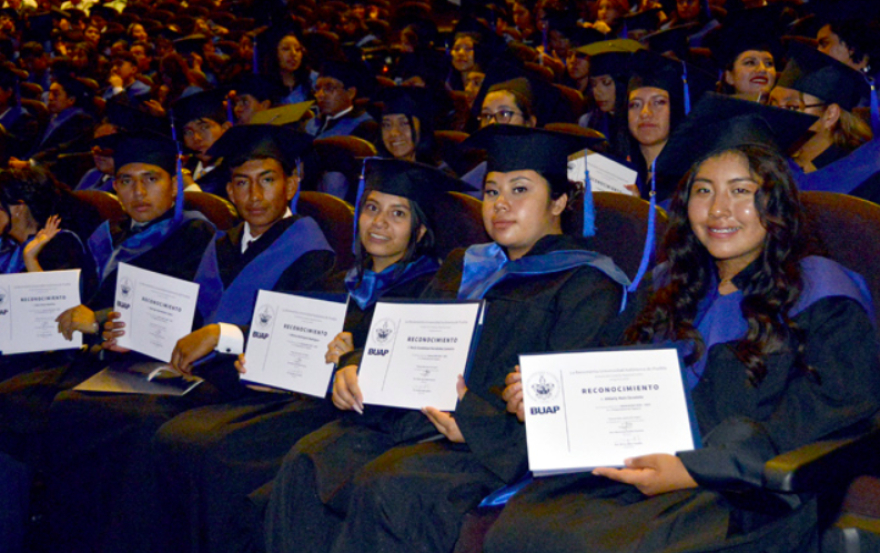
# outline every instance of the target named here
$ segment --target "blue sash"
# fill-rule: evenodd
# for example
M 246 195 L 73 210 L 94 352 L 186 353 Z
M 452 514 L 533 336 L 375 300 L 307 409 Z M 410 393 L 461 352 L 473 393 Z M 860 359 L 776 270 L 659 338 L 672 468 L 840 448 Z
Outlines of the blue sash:
M 42 146 L 55 130 L 68 120 L 75 116 L 85 112 L 80 108 L 74 106 L 63 111 L 50 120 L 42 139 L 38 145 Z
M 356 117 L 351 117 L 343 116 L 331 125 L 331 127 L 322 133 L 319 133 L 323 124 L 321 120 L 316 118 L 309 121 L 306 126 L 306 132 L 318 138 L 326 138 L 334 136 L 345 136 L 349 135 L 363 122 L 372 120 L 372 116 L 365 112 Z
M 21 273 L 26 271 L 25 263 L 23 257 L 23 253 L 26 247 L 36 237 L 36 233 L 22 243 L 14 246 L 12 248 L 3 250 L 0 256 L 0 274 L 8 274 Z M 64 229 L 60 229 L 58 234 L 67 234 L 73 236 L 83 249 L 82 241 L 76 233 Z
M 0 124 L 2 124 L 7 131 L 10 131 L 12 127 L 26 110 L 19 105 L 12 105 L 0 118 Z
M 795 175 L 800 190 L 807 191 L 823 191 L 849 194 L 869 178 L 880 171 L 880 136 L 866 143 L 848 155 L 818 170 L 806 174 L 800 168 L 795 169 Z
M 175 231 L 184 224 L 194 219 L 207 220 L 201 213 L 193 211 L 186 211 L 180 219 L 172 217 L 163 220 L 150 226 L 142 232 L 130 236 L 120 244 L 114 248 L 108 220 L 96 229 L 88 241 L 88 245 L 96 265 L 99 282 L 103 282 L 106 277 L 114 272 L 120 262 L 129 262 L 160 244 Z
M 437 260 L 426 256 L 423 256 L 406 265 L 402 272 L 398 273 L 399 265 L 395 264 L 378 273 L 367 269 L 358 284 L 357 272 L 355 267 L 348 271 L 345 278 L 345 286 L 350 296 L 362 310 L 373 305 L 390 286 L 404 283 L 429 273 L 436 273 L 439 267 Z
M 254 258 L 237 276 L 222 294 L 217 309 L 207 320 L 214 322 L 223 322 L 240 325 L 250 323 L 254 301 L 259 290 L 271 290 L 286 269 L 303 255 L 312 251 L 333 251 L 316 222 L 311 217 L 302 217 L 296 221 L 264 251 Z
M 514 261 L 509 260 L 501 247 L 496 243 L 491 243 L 472 246 L 465 253 L 463 274 L 458 293 L 459 299 L 482 299 L 493 286 L 510 276 L 521 275 L 535 275 L 556 273 L 582 266 L 590 266 L 600 271 L 624 288 L 621 306 L 621 312 L 626 305 L 626 287 L 631 283 L 623 271 L 616 266 L 611 258 L 595 252 L 583 250 L 560 250 L 541 255 L 525 256 Z
M 874 309 L 871 294 L 863 278 L 858 274 L 827 258 L 816 256 L 808 256 L 800 261 L 804 288 L 797 302 L 789 314 L 792 318 L 823 298 L 830 297 L 845 297 L 855 300 L 862 306 L 873 322 L 874 318 Z M 708 295 L 700 302 L 695 320 L 695 324 L 705 343 L 705 353 L 686 373 L 688 389 L 693 389 L 699 381 L 705 369 L 709 349 L 715 345 L 736 341 L 744 337 L 748 329 L 740 307 L 743 296 L 742 290 L 722 297 L 717 290 L 717 281 L 713 278 Z M 669 279 L 665 272 L 668 265 L 664 264 L 658 274 L 657 286 Z

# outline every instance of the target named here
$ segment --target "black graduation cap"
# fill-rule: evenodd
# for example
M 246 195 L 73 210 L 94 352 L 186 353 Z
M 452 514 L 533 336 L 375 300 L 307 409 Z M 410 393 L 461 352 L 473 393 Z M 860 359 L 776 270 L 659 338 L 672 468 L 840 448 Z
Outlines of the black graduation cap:
M 172 107 L 175 127 L 180 131 L 188 123 L 194 120 L 208 118 L 221 123 L 227 120 L 223 102 L 226 96 L 226 89 L 213 89 L 186 96 L 177 100 Z
M 487 93 L 499 91 L 510 91 L 522 97 L 528 101 L 530 105 L 535 106 L 535 96 L 532 84 L 526 77 L 516 77 L 516 78 L 491 85 L 488 89 Z
M 567 10 L 549 9 L 545 9 L 545 15 L 544 20 L 547 22 L 549 30 L 554 30 L 559 32 L 568 37 L 572 34 L 577 27 L 577 16 Z
M 815 15 L 817 30 L 826 24 L 847 21 L 859 21 L 863 22 L 880 20 L 880 4 L 875 0 L 813 0 L 804 6 L 808 11 Z
M 230 89 L 235 91 L 237 95 L 248 95 L 252 96 L 260 102 L 267 100 L 274 100 L 279 94 L 279 88 L 271 81 L 261 75 L 248 73 L 240 76 L 228 86 Z
M 578 48 L 576 51 L 590 55 L 590 76 L 611 75 L 627 75 L 629 71 L 629 65 L 632 53 L 645 47 L 638 42 L 630 39 L 613 39 L 594 43 Z
M 129 163 L 143 163 L 158 166 L 173 176 L 176 174 L 176 169 L 178 152 L 176 143 L 169 138 L 149 132 L 140 132 L 136 133 L 126 133 L 116 139 L 113 157 L 115 166 L 117 171 Z
M 810 126 L 816 121 L 815 117 L 794 111 L 777 108 L 710 92 L 697 104 L 689 115 L 671 134 L 667 143 L 656 162 L 656 172 L 676 182 L 688 172 L 695 163 L 717 153 L 742 145 L 752 144 L 767 146 L 784 153 L 807 133 Z
M 712 52 L 720 68 L 730 67 L 741 53 L 752 50 L 770 52 L 775 60 L 779 60 L 782 54 L 779 37 L 785 34 L 783 25 L 778 20 L 778 9 L 771 9 L 766 7 L 741 10 L 729 14 L 722 27 L 712 34 L 710 40 Z
M 603 33 L 593 28 L 586 28 L 579 26 L 577 26 L 568 36 L 571 46 L 575 48 L 585 46 L 606 40 L 608 38 Z
M 380 192 L 404 197 L 417 202 L 424 209 L 429 209 L 438 197 L 446 192 L 466 190 L 466 186 L 463 182 L 432 166 L 420 163 L 394 159 L 370 158 L 365 161 L 364 172 L 365 190 L 375 190 Z
M 869 86 L 861 73 L 827 55 L 804 44 L 792 43 L 789 53 L 789 61 L 777 82 L 778 86 L 794 89 L 816 97 L 829 104 L 836 103 L 844 110 L 850 111 L 859 104 L 861 97 L 867 97 L 870 92 Z
M 642 50 L 633 54 L 631 61 L 631 74 L 628 88 L 629 92 L 646 86 L 668 91 L 671 101 L 678 103 L 674 107 L 674 112 L 682 106 L 686 106 L 682 114 L 689 110 L 689 106 L 697 103 L 704 93 L 714 90 L 715 84 L 715 77 L 688 63 L 672 59 L 647 50 Z M 686 101 L 685 97 L 685 91 L 689 95 Z
M 93 145 L 98 147 L 103 153 L 109 151 L 111 158 L 115 153 L 119 144 L 126 139 L 130 135 L 126 132 L 120 131 L 113 133 L 104 135 L 93 140 Z
M 359 97 L 364 95 L 364 88 L 366 84 L 362 69 L 357 65 L 346 61 L 336 60 L 329 60 L 324 62 L 319 73 L 321 77 L 328 77 L 333 78 L 341 82 L 345 88 L 357 88 Z
M 417 118 L 422 122 L 432 123 L 436 104 L 433 91 L 422 87 L 398 86 L 383 89 L 375 101 L 382 104 L 382 115 L 401 114 Z
M 277 159 L 288 173 L 295 165 L 296 160 L 301 158 L 308 152 L 312 145 L 313 138 L 309 135 L 286 126 L 263 124 L 236 125 L 225 132 L 211 147 L 207 153 L 213 159 L 223 158 L 223 165 L 231 169 L 236 167 L 256 157 Z
M 627 14 L 622 18 L 623 26 L 627 34 L 640 31 L 648 33 L 656 31 L 660 23 L 660 19 L 661 8 L 652 8 L 632 14 Z
M 156 117 L 144 111 L 117 100 L 108 100 L 105 105 L 104 116 L 108 122 L 120 129 L 133 132 L 139 130 L 149 130 L 161 134 L 168 134 L 170 130 L 169 122 L 164 118 Z
M 204 45 L 209 39 L 205 35 L 195 34 L 173 40 L 173 44 L 175 51 L 182 55 L 197 54 L 201 55 Z
M 93 100 L 94 94 L 91 88 L 80 80 L 72 76 L 66 76 L 62 75 L 56 77 L 55 80 L 64 90 L 67 95 L 76 99 L 76 106 L 82 109 L 87 109 L 91 107 L 90 104 Z
M 690 35 L 698 31 L 700 26 L 697 22 L 687 24 L 669 28 L 644 36 L 641 40 L 650 50 L 659 54 L 663 54 L 671 51 L 680 59 L 685 59 L 688 54 Z

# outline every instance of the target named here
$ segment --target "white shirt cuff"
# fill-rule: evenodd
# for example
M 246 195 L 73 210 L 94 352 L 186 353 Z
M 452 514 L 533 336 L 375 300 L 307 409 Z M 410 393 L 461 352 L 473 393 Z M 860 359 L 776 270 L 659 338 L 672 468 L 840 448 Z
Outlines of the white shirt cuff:
M 244 345 L 244 336 L 240 328 L 234 324 L 224 323 L 218 323 L 220 330 L 220 335 L 215 350 L 221 353 L 232 354 L 242 354 Z

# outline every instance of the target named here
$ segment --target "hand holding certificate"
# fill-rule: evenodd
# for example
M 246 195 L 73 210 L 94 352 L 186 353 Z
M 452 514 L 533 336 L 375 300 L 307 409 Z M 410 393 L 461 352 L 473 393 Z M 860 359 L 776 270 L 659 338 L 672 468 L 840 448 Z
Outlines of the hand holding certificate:
M 406 303 L 402 302 L 379 302 L 376 306 L 359 373 L 359 383 L 365 403 L 416 410 L 430 405 L 442 411 L 454 411 L 458 399 L 456 384 L 458 375 L 466 374 L 466 368 L 482 322 L 483 302 Z
M 522 385 L 530 469 L 538 476 L 590 470 L 596 467 L 621 467 L 626 458 L 694 449 L 699 442 L 692 428 L 688 400 L 684 387 L 677 350 L 670 348 L 633 348 L 572 353 L 521 355 Z
M 126 333 L 117 339 L 116 346 L 126 348 L 169 363 L 174 347 L 178 340 L 191 332 L 200 285 L 139 268 L 123 263 L 119 263 L 114 310 L 121 314 L 117 321 L 125 323 Z
M 325 361 L 326 346 L 343 328 L 348 303 L 331 301 L 261 290 L 258 294 L 246 350 L 247 368 L 246 378 L 250 382 L 321 397 L 325 396 L 332 376 L 333 364 Z
M 80 270 L 67 271 L 51 271 L 0 275 L 0 352 L 6 355 L 10 354 L 78 348 L 82 346 L 82 333 L 73 333 L 70 342 L 58 331 L 56 318 L 64 312 L 80 304 L 79 282 L 80 278 Z

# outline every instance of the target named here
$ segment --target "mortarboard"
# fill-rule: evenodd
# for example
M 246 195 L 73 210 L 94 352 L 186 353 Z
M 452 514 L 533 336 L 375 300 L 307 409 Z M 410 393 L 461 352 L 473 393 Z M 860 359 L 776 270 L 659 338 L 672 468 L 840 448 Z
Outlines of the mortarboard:
M 261 75 L 255 74 L 243 74 L 230 84 L 229 88 L 235 91 L 237 95 L 249 95 L 254 97 L 257 101 L 274 100 L 279 94 L 278 86 Z
M 253 158 L 269 158 L 277 160 L 288 173 L 295 164 L 312 146 L 313 138 L 307 134 L 284 126 L 265 124 L 237 125 L 226 131 L 211 147 L 207 153 L 213 159 L 223 158 L 223 165 L 230 169 L 235 168 Z
M 182 55 L 197 54 L 202 55 L 203 46 L 209 40 L 206 36 L 199 34 L 195 34 L 173 40 L 173 44 L 175 51 Z
M 321 66 L 320 77 L 327 77 L 335 79 L 341 82 L 345 88 L 356 88 L 358 97 L 364 96 L 366 83 L 363 72 L 359 66 L 345 61 L 328 60 Z
M 672 179 L 673 185 L 688 172 L 694 164 L 712 155 L 738 146 L 751 144 L 767 146 L 784 153 L 806 134 L 812 124 L 816 121 L 815 117 L 794 111 L 777 108 L 709 92 L 694 108 L 687 118 L 672 132 L 667 143 L 656 162 L 656 173 Z M 668 197 L 672 192 L 667 189 L 660 197 Z
M 660 23 L 659 19 L 662 8 L 652 8 L 635 13 L 626 15 L 622 18 L 623 26 L 622 37 L 626 38 L 630 33 L 639 32 L 643 34 L 651 33 L 657 30 Z
M 696 33 L 699 29 L 699 23 L 690 23 L 655 32 L 645 36 L 641 40 L 650 50 L 658 54 L 663 54 L 671 51 L 680 59 L 684 59 L 687 57 L 689 48 L 689 38 L 691 34 Z
M 133 132 L 139 130 L 147 130 L 166 135 L 169 133 L 169 124 L 167 119 L 154 116 L 146 112 L 116 100 L 108 100 L 105 105 L 104 116 L 108 122 L 120 129 Z
M 709 39 L 712 51 L 719 68 L 725 69 L 732 66 L 738 56 L 744 52 L 752 50 L 770 52 L 775 60 L 779 60 L 782 54 L 779 37 L 786 33 L 778 18 L 778 9 L 764 8 L 754 8 L 737 11 L 729 14 L 722 27 L 713 33 Z
M 789 61 L 777 82 L 778 86 L 789 88 L 814 96 L 829 104 L 836 103 L 844 110 L 850 111 L 859 104 L 861 98 L 869 96 L 870 88 L 863 76 L 857 71 L 827 55 L 808 46 L 798 43 L 792 43 L 789 53 Z
M 627 75 L 629 71 L 629 63 L 633 53 L 644 48 L 639 42 L 629 39 L 614 39 L 594 43 L 578 48 L 577 51 L 590 56 L 590 76 L 611 75 Z
M 394 159 L 370 158 L 365 161 L 364 170 L 365 190 L 374 190 L 384 193 L 400 196 L 418 202 L 420 206 L 427 211 L 440 195 L 452 191 L 462 191 L 466 189 L 466 185 L 461 181 L 434 167 L 420 163 Z
M 227 120 L 223 102 L 226 96 L 226 91 L 222 89 L 214 89 L 197 93 L 178 99 L 171 108 L 175 126 L 180 129 L 193 120 L 208 118 L 221 123 Z
M 685 62 L 672 59 L 647 50 L 635 52 L 630 60 L 631 72 L 628 89 L 632 91 L 644 87 L 652 87 L 667 91 L 672 102 L 681 102 L 673 107 L 673 113 L 685 114 L 690 111 L 690 106 L 695 105 L 704 94 L 714 89 L 715 85 L 715 78 L 711 75 L 692 65 Z
M 138 132 L 124 135 L 116 140 L 113 156 L 115 166 L 117 171 L 129 163 L 141 163 L 158 166 L 174 177 L 178 154 L 177 146 L 174 141 L 164 136 L 146 132 Z

